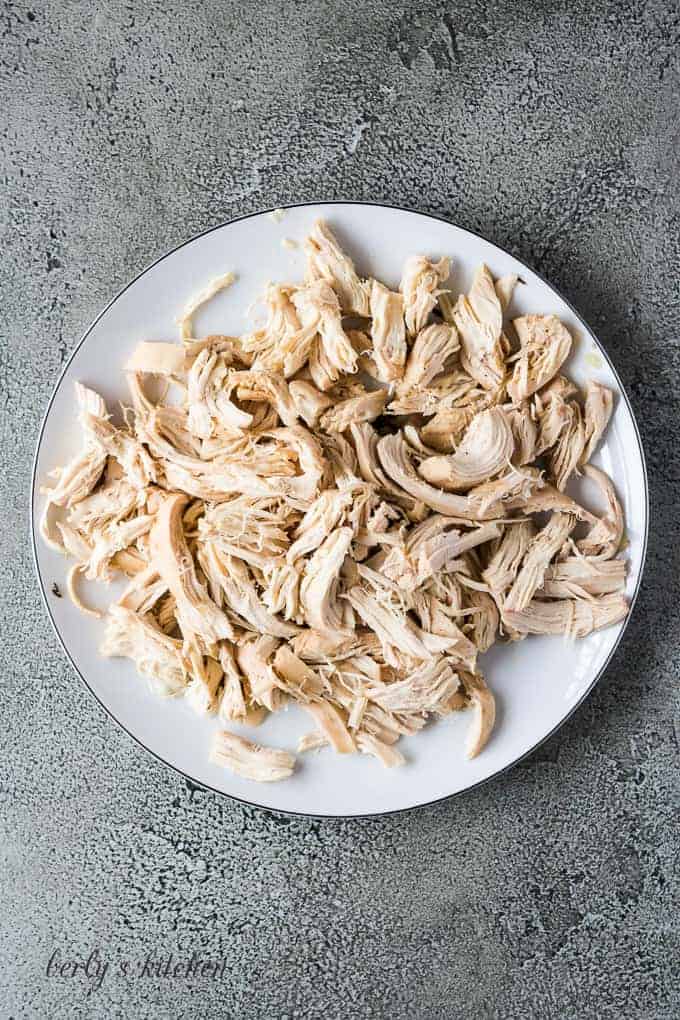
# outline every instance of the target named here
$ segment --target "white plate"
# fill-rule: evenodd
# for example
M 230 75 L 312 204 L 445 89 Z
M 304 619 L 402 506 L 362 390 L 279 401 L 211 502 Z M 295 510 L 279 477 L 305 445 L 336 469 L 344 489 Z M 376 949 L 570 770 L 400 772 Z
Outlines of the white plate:
M 325 217 L 350 250 L 361 270 L 397 287 L 404 258 L 413 253 L 454 257 L 454 287 L 465 289 L 477 264 L 485 260 L 495 277 L 514 272 L 525 282 L 516 291 L 510 313 L 557 313 L 577 338 L 567 371 L 578 384 L 592 376 L 617 391 L 616 410 L 597 459 L 613 478 L 625 508 L 630 569 L 627 591 L 632 600 L 638 589 L 646 547 L 648 506 L 645 466 L 638 431 L 627 399 L 610 360 L 572 307 L 533 271 L 482 238 L 435 217 L 371 204 L 334 203 L 289 207 L 280 223 L 264 212 L 213 228 L 159 259 L 113 300 L 88 330 L 65 367 L 47 411 L 39 439 L 33 479 L 33 528 L 36 564 L 46 606 L 65 651 L 81 678 L 111 716 L 147 750 L 197 783 L 239 799 L 281 811 L 330 816 L 377 814 L 429 803 L 470 788 L 515 763 L 561 725 L 592 688 L 620 640 L 623 624 L 571 644 L 561 638 L 532 638 L 510 646 L 497 646 L 481 661 L 498 702 L 497 725 L 489 745 L 475 761 L 465 760 L 463 746 L 470 713 L 457 713 L 402 743 L 408 762 L 404 768 L 386 771 L 375 760 L 360 756 L 341 758 L 328 750 L 301 756 L 294 776 L 286 782 L 259 785 L 238 778 L 208 762 L 208 746 L 217 720 L 200 718 L 181 700 L 163 700 L 152 695 L 128 661 L 103 659 L 98 654 L 103 624 L 80 615 L 67 599 L 51 595 L 53 581 L 63 589 L 68 562 L 41 543 L 35 525 L 42 503 L 38 490 L 52 467 L 63 463 L 79 442 L 74 412 L 74 382 L 79 380 L 103 393 L 111 409 L 127 396 L 121 367 L 139 340 L 177 338 L 175 317 L 185 301 L 214 276 L 233 268 L 239 274 L 236 286 L 216 298 L 195 318 L 198 335 L 214 332 L 237 334 L 253 326 L 245 311 L 269 280 L 301 279 L 304 263 L 301 251 L 282 247 L 282 238 L 302 239 L 318 216 Z M 254 734 L 262 742 L 294 749 L 298 736 L 310 729 L 308 717 L 293 707 L 268 719 Z M 102 608 L 115 592 L 95 584 L 84 594 Z

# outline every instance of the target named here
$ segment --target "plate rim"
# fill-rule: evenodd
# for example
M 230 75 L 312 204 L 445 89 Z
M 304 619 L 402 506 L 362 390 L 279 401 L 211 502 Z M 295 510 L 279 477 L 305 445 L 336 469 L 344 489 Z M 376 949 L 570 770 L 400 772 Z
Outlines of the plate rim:
M 59 374 L 41 420 L 31 471 L 29 521 L 33 565 L 38 581 L 43 602 L 54 633 L 67 660 L 91 696 L 114 724 L 156 761 L 198 789 L 205 790 L 239 804 L 277 815 L 317 820 L 344 821 L 390 817 L 425 809 L 465 795 L 507 773 L 530 756 L 561 729 L 589 697 L 603 676 L 615 654 L 629 625 L 640 592 L 646 564 L 651 512 L 647 463 L 639 427 L 632 405 L 615 365 L 599 338 L 567 297 L 538 270 L 479 232 L 462 226 L 445 216 L 389 202 L 345 199 L 317 200 L 293 202 L 260 209 L 221 221 L 176 244 L 149 263 L 120 288 L 90 323 L 70 353 Z M 278 211 L 324 205 L 376 207 L 398 212 L 414 214 L 446 224 L 482 241 L 506 255 L 521 262 L 565 303 L 581 327 L 591 336 L 613 375 L 632 421 L 641 462 L 644 485 L 644 508 L 645 520 L 639 572 L 627 615 L 608 655 L 579 699 L 550 731 L 516 758 L 489 775 L 460 790 L 417 804 L 387 810 L 357 814 L 323 814 L 270 807 L 225 791 L 198 780 L 166 760 L 126 727 L 100 698 L 73 660 L 53 616 L 39 564 L 34 507 L 39 456 L 48 418 L 70 365 L 89 336 L 102 318 L 130 287 L 167 258 L 197 240 L 232 224 Z

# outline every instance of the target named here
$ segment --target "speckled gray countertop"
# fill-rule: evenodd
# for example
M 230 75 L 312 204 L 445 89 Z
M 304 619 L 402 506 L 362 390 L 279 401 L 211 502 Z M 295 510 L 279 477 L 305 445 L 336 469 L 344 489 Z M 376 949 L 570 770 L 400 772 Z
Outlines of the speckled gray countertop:
M 0 571 L 2 650 L 0 791 L 0 1014 L 1 1018 L 304 1018 L 658 1020 L 680 1015 L 678 898 L 679 427 L 678 423 L 680 211 L 679 177 L 680 7 L 677 2 L 472 3 L 304 2 L 4 2 L 1 7 L 0 116 L 2 256 L 0 260 L 3 471 Z M 442 214 L 506 247 L 561 288 L 600 335 L 630 392 L 646 444 L 652 495 L 652 530 L 646 582 L 626 636 L 599 688 L 561 731 L 517 769 L 454 801 L 399 817 L 344 823 L 274 817 L 200 791 L 160 766 L 110 723 L 67 666 L 48 624 L 33 576 L 26 518 L 31 460 L 40 418 L 66 356 L 87 324 L 118 289 L 158 254 L 204 228 L 237 214 L 286 202 L 332 197 L 385 200 Z M 144 960 L 186 962 L 192 954 L 219 967 L 199 976 L 138 975 Z M 90 977 L 54 974 L 54 965 L 89 959 Z

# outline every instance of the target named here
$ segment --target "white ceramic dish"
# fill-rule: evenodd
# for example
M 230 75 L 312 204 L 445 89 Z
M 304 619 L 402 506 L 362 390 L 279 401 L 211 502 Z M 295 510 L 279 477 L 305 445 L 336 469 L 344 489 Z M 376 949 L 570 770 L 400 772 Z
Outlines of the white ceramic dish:
M 490 743 L 476 760 L 466 761 L 463 748 L 469 713 L 457 713 L 400 744 L 409 762 L 402 769 L 386 770 L 367 756 L 339 757 L 329 750 L 300 756 L 296 774 L 284 783 L 256 784 L 235 777 L 208 761 L 209 741 L 218 721 L 197 717 L 186 703 L 154 697 L 128 661 L 103 659 L 97 654 L 104 624 L 81 616 L 67 598 L 57 598 L 50 592 L 55 581 L 63 590 L 68 561 L 44 546 L 35 530 L 41 504 L 39 489 L 51 467 L 64 462 L 78 442 L 73 386 L 77 379 L 102 392 L 111 408 L 127 396 L 121 366 L 140 339 L 176 339 L 175 317 L 186 301 L 210 278 L 231 268 L 238 272 L 238 283 L 196 315 L 197 333 L 238 333 L 252 325 L 245 312 L 268 280 L 300 279 L 304 268 L 303 252 L 282 247 L 284 237 L 301 241 L 317 216 L 326 218 L 353 255 L 360 271 L 397 286 L 404 257 L 414 253 L 454 257 L 454 288 L 465 289 L 477 264 L 484 260 L 496 277 L 514 271 L 524 282 L 516 291 L 510 313 L 556 312 L 577 339 L 566 371 L 579 384 L 592 376 L 617 392 L 615 413 L 596 460 L 612 475 L 626 511 L 629 566 L 628 595 L 634 601 L 642 573 L 648 528 L 648 500 L 644 456 L 631 408 L 610 360 L 573 308 L 546 282 L 507 253 L 474 234 L 432 216 L 372 204 L 332 203 L 289 207 L 280 221 L 263 212 L 215 227 L 160 258 L 114 298 L 81 339 L 59 379 L 41 428 L 33 475 L 32 526 L 36 565 L 45 603 L 58 636 L 75 670 L 112 718 L 151 753 L 197 783 L 241 800 L 276 810 L 322 816 L 346 816 L 384 813 L 433 802 L 473 787 L 517 762 L 560 726 L 591 690 L 614 652 L 625 623 L 571 644 L 561 638 L 533 638 L 510 646 L 497 645 L 481 661 L 498 701 L 497 724 Z M 268 719 L 254 734 L 261 742 L 294 749 L 298 736 L 309 729 L 308 717 L 293 707 Z M 116 592 L 94 584 L 84 594 L 103 609 Z

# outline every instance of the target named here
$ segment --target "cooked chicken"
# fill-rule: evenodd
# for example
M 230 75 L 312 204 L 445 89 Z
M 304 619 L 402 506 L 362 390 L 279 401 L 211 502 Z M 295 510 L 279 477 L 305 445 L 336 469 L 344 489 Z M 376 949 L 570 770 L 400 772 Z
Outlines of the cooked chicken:
M 445 323 L 435 323 L 422 329 L 417 335 L 409 354 L 403 379 L 397 386 L 397 392 L 401 397 L 417 388 L 426 387 L 444 368 L 447 361 L 459 348 L 458 337 L 454 326 Z
M 515 508 L 521 508 L 527 505 L 537 491 L 543 488 L 544 484 L 541 473 L 538 468 L 527 468 L 519 469 L 514 467 L 509 469 L 507 473 L 492 481 L 486 482 L 469 490 L 467 496 L 469 505 L 480 514 L 486 514 L 491 507 L 498 508 L 499 512 L 511 504 Z
M 215 734 L 210 754 L 210 758 L 215 764 L 228 769 L 241 778 L 263 782 L 279 781 L 292 775 L 295 763 L 295 759 L 293 755 L 283 750 L 261 746 L 235 734 L 224 731 Z
M 585 433 L 586 445 L 581 457 L 581 465 L 589 462 L 596 450 L 609 422 L 613 409 L 613 394 L 611 390 L 604 386 L 593 381 L 589 381 L 586 388 L 585 411 Z
M 293 637 L 298 631 L 297 627 L 284 621 L 278 616 L 268 610 L 259 596 L 253 577 L 246 564 L 237 558 L 223 554 L 216 543 L 204 543 L 198 547 L 197 558 L 206 577 L 210 583 L 212 597 L 216 605 L 223 606 L 236 620 L 239 626 L 252 628 L 257 632 L 283 638 Z
M 486 524 L 464 533 L 452 526 L 454 522 L 447 517 L 432 514 L 426 521 L 411 530 L 403 546 L 394 547 L 381 565 L 384 576 L 397 582 L 404 591 L 414 590 L 440 571 L 450 571 L 458 558 L 470 549 L 499 537 L 502 531 L 497 524 Z
M 411 495 L 439 513 L 453 517 L 476 519 L 483 519 L 493 514 L 479 514 L 471 508 L 466 497 L 446 492 L 429 484 L 418 475 L 409 457 L 408 446 L 401 434 L 397 433 L 383 437 L 377 444 L 377 453 L 385 473 L 399 486 Z
M 219 659 L 223 674 L 223 689 L 218 711 L 220 721 L 226 724 L 230 722 L 245 722 L 247 715 L 247 707 L 243 687 L 242 679 L 235 661 L 233 650 L 228 642 L 224 641 L 219 646 Z
M 407 353 L 403 299 L 400 293 L 392 292 L 379 281 L 373 280 L 371 284 L 370 299 L 372 354 L 376 369 L 376 376 L 380 381 L 389 382 L 400 379 L 403 374 Z
M 487 743 L 495 723 L 495 700 L 483 677 L 478 674 L 464 673 L 463 678 L 464 686 L 475 710 L 474 722 L 469 732 L 466 749 L 467 756 L 471 759 L 478 755 Z
M 373 421 L 382 414 L 387 395 L 385 390 L 380 389 L 341 401 L 321 415 L 320 424 L 321 428 L 328 432 L 343 432 L 353 424 Z
M 337 295 L 343 313 L 365 316 L 369 316 L 369 292 L 367 284 L 359 279 L 352 261 L 342 250 L 325 221 L 317 220 L 311 233 L 305 241 L 304 248 L 307 259 L 307 276 L 310 281 L 322 280 L 331 286 Z
M 579 555 L 553 564 L 547 569 L 542 587 L 537 594 L 544 598 L 585 598 L 589 595 L 596 596 L 614 593 L 624 588 L 626 573 L 626 562 L 618 559 L 602 560 Z
M 182 692 L 188 681 L 186 665 L 182 653 L 182 642 L 164 634 L 148 616 L 137 614 L 121 606 L 111 605 L 107 617 L 104 638 L 100 651 L 102 655 L 109 657 L 126 657 L 133 660 L 138 673 L 147 678 L 154 693 L 166 696 L 173 696 Z
M 480 409 L 473 404 L 464 406 L 449 408 L 438 411 L 431 420 L 424 424 L 420 431 L 423 441 L 435 449 L 444 453 L 454 451 L 458 445 L 463 435 Z
M 102 654 L 128 657 L 158 694 L 184 697 L 197 713 L 217 714 L 221 724 L 259 725 L 267 715 L 292 703 L 313 719 L 314 731 L 300 739 L 301 750 L 329 746 L 340 754 L 370 754 L 388 768 L 405 763 L 396 743 L 438 718 L 470 707 L 474 714 L 466 746 L 470 758 L 481 752 L 494 727 L 495 703 L 476 662 L 500 637 L 514 641 L 533 633 L 583 635 L 624 618 L 626 562 L 614 558 L 623 541 L 623 511 L 608 476 L 589 464 L 612 414 L 613 394 L 592 381 L 582 402 L 574 383 L 558 373 L 570 350 L 571 336 L 555 316 L 525 315 L 514 320 L 521 347 L 514 356 L 502 325 L 518 278 L 494 280 L 485 265 L 478 269 L 469 293 L 455 300 L 444 289 L 450 260 L 408 259 L 398 294 L 377 280 L 363 281 L 327 226 L 318 221 L 306 243 L 307 269 L 304 284 L 269 284 L 264 293 L 265 322 L 243 336 L 194 336 L 193 315 L 200 306 L 234 279 L 221 276 L 189 302 L 180 320 L 181 344 L 141 341 L 125 365 L 131 405 L 114 424 L 100 395 L 80 385 L 75 392 L 84 439 L 80 454 L 52 473 L 40 526 L 45 541 L 73 559 L 64 584 L 75 606 L 94 619 L 100 615 L 79 581 L 124 579 L 127 585 L 105 615 Z M 294 756 L 222 731 L 215 736 L 211 759 L 247 779 L 274 781 L 293 773 Z M 562 492 L 573 472 L 595 481 L 607 502 L 599 518 Z M 159 399 L 147 385 L 154 374 L 167 386 Z M 584 537 L 571 536 L 578 520 L 590 526 Z M 550 514 L 540 529 L 531 517 Z
M 427 386 L 411 388 L 390 402 L 389 409 L 390 414 L 403 414 L 444 415 L 451 411 L 470 409 L 470 420 L 476 411 L 482 409 L 481 400 L 479 406 L 472 402 L 475 394 L 479 394 L 475 381 L 463 370 L 455 366 L 433 378 Z M 419 335 L 424 336 L 426 330 Z M 457 407 L 465 403 L 465 407 Z
M 473 419 L 455 453 L 448 456 L 436 456 L 425 459 L 418 470 L 425 480 L 448 491 L 465 491 L 493 477 L 510 464 L 514 451 L 514 439 L 512 430 L 504 412 L 497 407 L 481 412 Z
M 149 551 L 153 565 L 176 601 L 178 622 L 185 636 L 201 635 L 205 643 L 211 645 L 223 638 L 233 638 L 234 632 L 229 621 L 222 611 L 211 599 L 204 585 L 199 581 L 194 562 L 184 535 L 182 520 L 182 514 L 187 502 L 186 494 L 176 493 L 165 497 L 161 502 L 150 536 Z
M 530 404 L 526 402 L 518 407 L 506 412 L 509 423 L 513 433 L 515 447 L 515 451 L 512 458 L 513 464 L 520 466 L 531 463 L 536 457 L 537 428 L 532 414 Z
M 549 472 L 553 479 L 558 490 L 563 491 L 572 474 L 577 468 L 582 459 L 586 436 L 585 426 L 583 422 L 581 410 L 577 402 L 571 402 L 566 405 L 569 413 L 569 419 L 565 427 L 561 432 L 548 458 L 549 466 Z
M 352 528 L 342 527 L 331 533 L 309 559 L 300 586 L 300 600 L 308 627 L 321 633 L 343 631 L 343 616 L 337 600 L 338 577 L 345 558 L 348 554 L 353 535 Z
M 624 596 L 616 594 L 609 594 L 599 598 L 591 599 L 570 599 L 547 601 L 535 599 L 522 611 L 505 611 L 504 619 L 516 632 L 531 634 L 566 634 L 578 638 L 584 637 L 595 630 L 610 626 L 624 619 L 628 611 L 628 603 Z
M 546 385 L 557 373 L 571 351 L 572 338 L 569 332 L 555 315 L 527 315 L 512 320 L 520 342 L 520 355 L 515 365 L 512 377 L 507 387 L 512 400 L 518 403 Z
M 230 287 L 236 280 L 235 274 L 230 271 L 211 280 L 204 289 L 197 293 L 188 301 L 182 314 L 177 320 L 180 330 L 180 336 L 183 341 L 193 338 L 193 316 L 198 309 L 221 291 Z
M 561 549 L 576 523 L 576 519 L 573 515 L 556 513 L 530 542 L 517 575 L 504 601 L 503 608 L 504 612 L 518 612 L 526 608 L 543 582 L 550 563 Z
M 593 465 L 588 464 L 583 467 L 583 473 L 599 487 L 605 498 L 607 505 L 607 511 L 604 516 L 597 521 L 584 539 L 577 543 L 582 554 L 604 560 L 610 559 L 619 551 L 624 533 L 624 518 L 623 511 L 612 482 L 604 472 Z
M 435 263 L 423 256 L 414 256 L 406 260 L 404 267 L 400 287 L 403 297 L 405 322 L 408 332 L 412 335 L 423 329 L 431 312 L 435 307 L 441 286 L 448 278 L 450 271 L 450 260 L 444 257 Z
M 254 357 L 252 361 L 252 369 L 284 374 L 286 379 L 298 369 L 299 347 L 308 348 L 312 338 L 303 334 L 292 297 L 296 289 L 276 284 L 269 284 L 265 292 L 263 300 L 267 310 L 267 316 L 264 328 L 241 338 L 241 350 Z
M 535 535 L 535 529 L 532 521 L 526 520 L 513 525 L 506 528 L 498 545 L 486 568 L 481 576 L 498 603 L 502 603 L 506 592 L 513 585 L 521 563 Z
M 515 274 L 509 274 L 496 280 L 494 287 L 503 313 L 507 312 L 508 307 L 512 298 L 514 291 L 518 281 L 518 276 Z
M 184 373 L 186 358 L 185 350 L 177 344 L 160 342 L 140 342 L 124 367 L 126 372 L 156 374 L 166 376 L 174 376 Z
M 327 390 L 344 374 L 353 374 L 357 367 L 357 355 L 342 325 L 341 309 L 336 294 L 326 282 L 321 280 L 296 291 L 292 299 L 305 335 L 300 346 L 300 355 L 294 367 L 301 368 L 308 356 L 302 352 L 308 351 L 310 373 L 317 388 L 323 391 Z
M 484 389 L 494 391 L 502 386 L 506 375 L 505 358 L 502 341 L 503 311 L 490 273 L 486 265 L 481 265 L 475 275 L 472 286 L 467 296 L 461 294 L 453 311 L 453 317 L 460 336 L 462 366 Z
M 310 428 L 314 428 L 318 425 L 319 419 L 322 413 L 333 406 L 333 400 L 320 391 L 312 384 L 303 380 L 294 380 L 289 385 L 289 391 L 296 408 L 298 415 Z
M 238 666 L 248 681 L 253 700 L 270 711 L 276 711 L 284 702 L 279 680 L 274 670 L 271 659 L 279 644 L 278 638 L 263 635 L 240 643 L 236 651 L 236 659 Z
M 464 597 L 465 603 L 471 614 L 471 631 L 473 641 L 480 653 L 487 652 L 495 642 L 500 620 L 498 609 L 492 597 L 484 591 L 471 587 L 466 587 Z
M 529 496 L 524 492 L 505 501 L 505 511 L 520 510 L 525 514 L 535 514 L 556 511 L 573 514 L 579 520 L 593 523 L 596 519 L 593 514 L 578 504 L 570 497 L 548 484 L 545 484 L 534 489 Z

